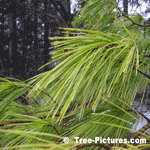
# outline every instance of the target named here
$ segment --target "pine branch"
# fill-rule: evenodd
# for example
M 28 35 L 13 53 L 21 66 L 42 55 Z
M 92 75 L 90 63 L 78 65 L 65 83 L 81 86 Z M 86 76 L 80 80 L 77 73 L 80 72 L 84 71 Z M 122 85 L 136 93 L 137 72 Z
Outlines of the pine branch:
M 122 16 L 123 16 L 129 20 L 134 24 L 141 27 L 150 27 L 150 24 L 148 24 L 142 25 L 134 22 L 133 20 L 123 13 L 122 12 Z
M 45 94 L 53 100 L 54 100 L 53 97 L 52 97 L 46 92 L 42 90 L 38 89 L 36 90 L 43 92 Z M 28 87 L 26 88 L 33 89 L 32 87 Z M 54 102 L 56 102 L 55 100 Z
M 123 16 L 129 20 L 135 25 L 142 27 L 150 27 L 150 24 L 141 25 L 141 24 L 136 23 L 130 18 L 121 11 L 119 7 L 118 8 L 119 10 L 122 15 Z
M 134 138 L 134 139 L 139 137 L 142 133 L 146 132 L 150 127 L 150 122 L 149 122 L 139 130 L 137 131 L 139 132 L 137 132 L 130 137 L 130 138 Z
M 18 120 L 12 120 L 10 121 L 0 122 L 0 126 L 4 126 L 9 124 L 20 123 L 29 123 L 33 121 L 20 120 L 16 121 Z
M 143 113 L 139 112 L 138 112 L 142 117 L 148 121 L 149 124 L 150 120 L 150 119 L 146 117 Z M 129 112 L 130 111 L 137 113 L 134 109 L 132 110 L 131 110 L 127 109 L 129 110 L 125 110 Z
M 52 127 L 57 133 L 59 136 L 60 134 L 56 128 L 57 127 L 55 127 L 52 125 L 44 125 L 47 126 Z
M 33 121 L 20 120 L 16 121 L 18 120 L 12 120 L 10 121 L 0 122 L 0 126 L 4 126 L 9 124 L 20 123 L 31 123 Z M 59 136 L 60 134 L 56 128 L 57 127 L 55 127 L 52 125 L 44 125 L 47 126 L 52 127 L 57 133 Z M 10 127 L 4 128 L 7 129 L 14 127 L 14 126 Z
M 40 91 L 49 97 L 53 100 L 54 100 L 53 97 L 52 97 L 46 92 L 40 89 L 36 89 L 39 91 Z M 9 78 L 11 79 L 9 79 L 8 77 L 9 80 L 13 82 L 14 85 L 14 82 L 21 82 L 16 79 Z M 23 88 L 25 87 L 19 86 L 15 84 L 15 86 L 18 86 L 18 88 Z M 28 87 L 25 88 L 33 89 L 33 87 L 26 86 Z M 55 100 L 54 103 L 56 102 Z M 6 77 L 6 79 L 7 79 L 7 78 Z
M 150 79 L 150 75 L 142 71 L 137 68 L 137 71 L 145 76 L 149 79 Z M 136 70 L 136 67 L 134 66 L 133 65 L 133 69 Z
M 39 111 L 31 112 L 27 112 L 23 114 L 25 115 L 31 115 L 37 113 L 46 112 L 51 110 L 49 108 L 48 110 Z

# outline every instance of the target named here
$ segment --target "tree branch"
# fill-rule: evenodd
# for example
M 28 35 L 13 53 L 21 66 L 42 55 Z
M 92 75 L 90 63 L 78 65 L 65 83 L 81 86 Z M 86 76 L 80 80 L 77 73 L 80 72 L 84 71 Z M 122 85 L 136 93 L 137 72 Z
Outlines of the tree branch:
M 150 120 L 150 119 L 146 117 L 143 113 L 139 112 L 138 112 L 142 117 L 148 121 L 149 124 Z M 133 108 L 132 110 L 128 109 L 129 110 L 125 110 L 129 112 L 130 111 L 137 113 Z
M 138 69 L 137 70 L 137 71 L 145 76 L 149 79 L 150 79 L 150 75 L 149 75 L 146 73 Z M 137 67 L 133 66 L 133 69 L 136 70 L 136 68 Z
M 19 121 L 15 120 L 11 120 L 11 121 L 0 122 L 0 126 L 4 126 L 8 124 L 21 123 L 31 123 L 32 121 L 18 120 Z M 55 127 L 52 125 L 43 125 L 45 126 L 49 126 L 53 128 L 57 133 L 59 136 L 60 134 L 56 128 L 57 127 Z M 7 129 L 14 127 L 14 126 L 10 127 L 4 128 Z
M 142 25 L 134 22 L 133 20 L 123 13 L 122 12 L 118 6 L 118 8 L 119 10 L 122 15 L 123 16 L 129 20 L 134 24 L 141 27 L 150 27 L 150 24 L 148 24 Z
M 68 22 L 70 19 L 67 12 L 66 11 L 63 5 L 61 4 L 61 2 L 55 0 L 51 0 L 52 3 L 52 2 L 56 10 L 59 11 L 60 14 L 61 14 L 62 17 L 68 26 Z M 59 5 L 59 7 L 58 6 Z M 60 8 L 59 8 L 60 7 Z
M 137 130 L 139 131 L 135 133 L 129 138 L 134 138 L 134 139 L 141 135 L 143 133 L 147 131 L 150 127 L 150 122 L 149 122 L 139 130 Z
M 150 24 L 141 25 L 141 24 L 136 23 L 131 19 L 123 13 L 122 12 L 122 16 L 123 16 L 129 20 L 134 24 L 141 27 L 150 27 Z
M 57 127 L 55 127 L 52 125 L 44 125 L 47 126 L 52 127 L 57 133 L 59 136 L 60 134 L 56 128 Z
M 54 97 L 52 97 L 46 92 L 42 90 L 38 89 L 36 90 L 43 92 L 45 94 L 53 100 L 55 100 L 52 98 Z M 28 87 L 26 88 L 33 89 L 32 87 Z M 54 102 L 55 102 L 56 101 L 54 101 Z
M 30 123 L 31 121 L 20 120 L 16 121 L 18 120 L 12 120 L 10 121 L 0 122 L 0 126 L 4 126 L 8 124 L 19 123 Z
M 38 89 L 37 90 L 42 92 L 53 100 L 54 100 L 53 97 L 52 97 L 46 92 L 42 90 Z M 17 82 L 19 82 L 15 80 L 10 78 L 9 80 L 15 82 L 13 81 Z M 25 88 L 33 89 L 33 87 L 26 86 L 28 87 Z M 23 88 L 25 87 L 21 87 L 15 84 L 15 86 L 18 86 L 18 88 Z M 56 102 L 55 100 L 54 102 Z M 6 76 L 6 78 L 7 78 L 7 77 Z

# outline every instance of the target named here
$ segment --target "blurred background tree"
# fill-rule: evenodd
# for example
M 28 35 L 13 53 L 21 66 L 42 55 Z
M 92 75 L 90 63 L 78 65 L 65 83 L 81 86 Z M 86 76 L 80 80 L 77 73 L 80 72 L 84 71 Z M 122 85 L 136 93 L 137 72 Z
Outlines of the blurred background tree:
M 42 0 L 38 1 L 26 0 L 23 1 L 19 0 L 4 0 L 0 2 L 0 32 L 1 38 L 0 47 L 1 51 L 0 52 L 0 75 L 3 76 L 19 77 L 17 78 L 27 79 L 39 73 L 53 68 L 56 64 L 56 62 L 44 68 L 43 70 L 39 71 L 37 69 L 46 63 L 51 61 L 50 54 L 53 50 L 50 51 L 49 48 L 51 45 L 48 39 L 49 36 L 63 36 L 58 28 L 59 27 L 67 27 L 71 26 L 71 23 L 73 19 L 73 15 L 70 10 L 70 0 Z

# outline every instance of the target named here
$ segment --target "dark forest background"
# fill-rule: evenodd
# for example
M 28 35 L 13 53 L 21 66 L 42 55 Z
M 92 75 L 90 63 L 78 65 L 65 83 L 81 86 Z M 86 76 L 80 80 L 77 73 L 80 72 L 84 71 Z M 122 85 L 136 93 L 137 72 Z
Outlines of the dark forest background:
M 76 14 L 76 9 L 71 15 L 70 4 L 70 0 L 10 0 L 0 0 L 0 39 L 1 37 L 0 44 L 0 76 L 4 77 L 7 76 L 18 78 L 24 80 L 29 78 L 39 73 L 52 69 L 56 64 L 55 62 L 51 64 L 38 71 L 38 68 L 50 61 L 51 61 L 51 57 L 50 53 L 54 50 L 49 48 L 51 47 L 51 42 L 47 37 L 63 36 L 62 32 L 57 27 L 71 27 L 71 23 L 73 20 L 73 18 Z

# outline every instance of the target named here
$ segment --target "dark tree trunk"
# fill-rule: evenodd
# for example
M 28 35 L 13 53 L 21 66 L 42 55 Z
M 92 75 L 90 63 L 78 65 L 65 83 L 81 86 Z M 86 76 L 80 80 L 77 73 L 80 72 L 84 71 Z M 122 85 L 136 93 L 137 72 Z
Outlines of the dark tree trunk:
M 124 12 L 125 15 L 128 15 L 128 0 L 123 0 L 123 4 Z
M 48 38 L 49 34 L 48 32 L 49 30 L 49 24 L 48 20 L 49 20 L 47 15 L 44 15 L 44 20 L 45 24 L 44 31 L 44 47 L 43 56 L 44 64 L 46 64 L 49 60 L 50 58 L 49 53 L 49 49 L 50 43 L 49 45 L 50 42 Z M 50 5 L 48 1 L 45 1 L 44 3 L 46 14 L 48 14 L 48 6 Z M 46 65 L 45 70 L 48 70 L 48 66 L 47 67 Z
M 18 75 L 19 75 L 20 69 L 20 63 L 18 62 L 19 56 L 19 52 L 17 50 L 17 40 L 16 25 L 16 1 L 14 0 L 12 0 L 10 6 L 9 24 L 10 34 L 9 49 L 9 56 L 10 68 L 14 69 L 12 71 L 14 72 L 10 72 L 10 74 L 9 75 L 13 73 L 13 74 Z
M 3 76 L 4 75 L 3 64 L 3 60 L 5 55 L 4 52 L 4 44 L 5 40 L 4 35 L 4 11 L 3 13 L 4 7 L 4 3 L 5 2 L 1 1 L 1 5 L 0 14 L 1 12 L 0 18 L 1 22 L 0 27 L 1 30 L 0 35 L 1 38 L 0 43 L 0 58 L 1 56 L 0 61 L 0 76 Z

